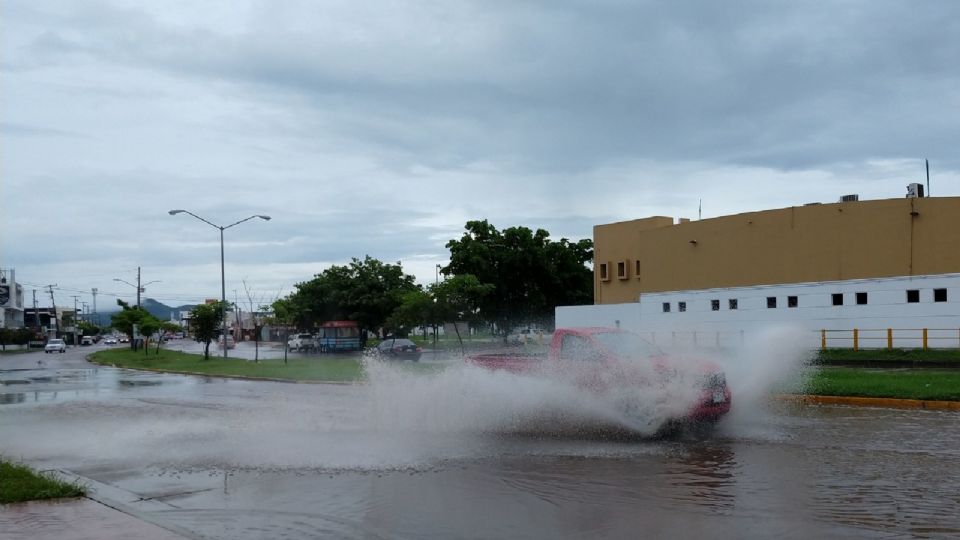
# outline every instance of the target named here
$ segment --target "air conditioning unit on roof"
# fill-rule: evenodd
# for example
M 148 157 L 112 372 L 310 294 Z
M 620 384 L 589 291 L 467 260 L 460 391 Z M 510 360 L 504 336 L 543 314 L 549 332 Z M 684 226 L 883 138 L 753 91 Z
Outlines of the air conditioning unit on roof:
M 840 202 L 855 202 L 859 201 L 859 195 L 857 194 L 847 194 L 849 195 L 844 195 L 840 197 Z

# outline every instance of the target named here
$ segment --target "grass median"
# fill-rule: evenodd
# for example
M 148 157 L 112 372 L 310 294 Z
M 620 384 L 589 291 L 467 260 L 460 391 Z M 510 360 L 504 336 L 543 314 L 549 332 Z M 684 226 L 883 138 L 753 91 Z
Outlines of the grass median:
M 259 378 L 308 382 L 350 382 L 363 380 L 364 373 L 361 355 L 342 356 L 336 355 L 325 355 L 291 359 L 286 363 L 282 360 L 261 360 L 257 362 L 234 358 L 225 359 L 215 355 L 205 360 L 202 355 L 160 349 L 159 355 L 151 351 L 146 356 L 143 351 L 132 351 L 128 349 L 112 349 L 95 353 L 90 357 L 93 362 L 103 365 L 154 371 L 189 373 L 214 376 Z M 435 371 L 436 367 L 414 363 L 403 363 L 403 369 L 415 371 Z
M 925 400 L 960 401 L 960 370 L 910 369 L 878 370 L 874 369 L 839 367 L 822 367 L 816 369 L 805 388 L 806 393 L 813 395 L 887 398 Z
M 37 473 L 27 466 L 19 464 L 0 458 L 0 504 L 9 504 L 30 501 L 84 496 L 85 492 L 83 487 L 75 483 L 63 482 L 46 473 Z

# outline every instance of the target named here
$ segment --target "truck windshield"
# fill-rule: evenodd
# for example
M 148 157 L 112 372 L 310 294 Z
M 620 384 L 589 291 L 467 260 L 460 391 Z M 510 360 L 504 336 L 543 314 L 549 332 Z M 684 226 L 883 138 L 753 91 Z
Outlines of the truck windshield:
M 663 354 L 657 347 L 639 336 L 628 332 L 606 332 L 604 333 L 599 333 L 594 336 L 598 343 L 609 352 L 620 358 L 644 358 Z

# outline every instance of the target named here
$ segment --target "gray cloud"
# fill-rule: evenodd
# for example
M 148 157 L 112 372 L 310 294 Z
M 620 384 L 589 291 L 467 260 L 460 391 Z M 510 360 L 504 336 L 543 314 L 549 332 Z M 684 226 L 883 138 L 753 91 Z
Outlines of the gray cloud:
M 271 223 L 245 224 L 227 232 L 229 260 L 273 288 L 366 253 L 385 260 L 401 260 L 426 281 L 467 219 L 489 219 L 498 226 L 544 227 L 558 236 L 589 237 L 593 224 L 657 214 L 693 217 L 702 197 L 706 216 L 835 199 L 848 191 L 872 197 L 901 196 L 904 183 L 920 179 L 923 156 L 932 159 L 939 194 L 950 194 L 960 163 L 952 146 L 958 137 L 955 57 L 960 57 L 960 8 L 954 2 L 852 2 L 828 6 L 758 2 L 395 2 L 166 2 L 162 5 L 102 0 L 82 3 L 56 1 L 3 4 L 5 27 L 0 52 L 4 89 L 2 95 L 2 263 L 54 281 L 65 267 L 112 275 L 111 268 L 148 265 L 176 275 L 184 290 L 217 289 L 218 233 L 197 221 L 165 212 L 180 206 L 225 224 L 253 213 L 271 214 Z M 93 278 L 74 272 L 84 288 Z

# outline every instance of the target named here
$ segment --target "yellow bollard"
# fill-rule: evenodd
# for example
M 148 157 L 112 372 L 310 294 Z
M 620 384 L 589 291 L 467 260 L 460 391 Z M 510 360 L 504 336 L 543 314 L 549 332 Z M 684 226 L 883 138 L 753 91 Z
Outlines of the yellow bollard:
M 892 329 L 887 328 L 887 348 L 888 350 L 893 348 L 893 333 Z
M 826 330 L 822 328 L 821 333 L 821 350 L 825 350 L 827 347 L 827 343 Z
M 858 351 L 859 347 L 859 329 L 854 328 L 856 329 L 853 329 L 853 349 L 854 351 Z
M 923 350 L 927 350 L 928 348 L 928 329 L 924 328 L 922 332 L 922 344 Z

